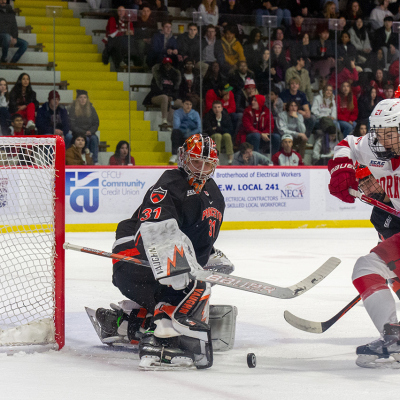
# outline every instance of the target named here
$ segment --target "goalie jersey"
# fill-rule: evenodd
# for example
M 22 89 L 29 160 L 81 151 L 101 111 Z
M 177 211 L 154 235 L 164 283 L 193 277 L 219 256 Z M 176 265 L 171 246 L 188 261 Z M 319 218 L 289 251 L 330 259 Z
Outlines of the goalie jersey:
M 113 246 L 113 252 L 146 260 L 146 256 L 139 230 L 142 223 L 163 221 L 172 218 L 176 220 L 181 231 L 191 240 L 196 254 L 197 262 L 202 266 L 206 265 L 214 243 L 218 236 L 223 219 L 225 204 L 224 199 L 218 187 L 213 179 L 208 179 L 200 194 L 196 194 L 188 182 L 186 173 L 179 169 L 165 171 L 155 185 L 148 190 L 141 205 L 135 212 L 131 218 L 120 222 L 116 232 L 116 240 Z

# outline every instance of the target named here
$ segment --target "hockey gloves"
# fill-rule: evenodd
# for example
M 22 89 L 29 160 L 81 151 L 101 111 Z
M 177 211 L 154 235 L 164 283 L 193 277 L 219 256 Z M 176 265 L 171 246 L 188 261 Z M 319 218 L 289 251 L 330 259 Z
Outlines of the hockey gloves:
M 330 193 L 344 202 L 349 203 L 355 203 L 355 198 L 349 194 L 348 189 L 351 188 L 358 191 L 358 185 L 355 174 L 355 169 L 353 163 L 351 159 L 346 157 L 340 157 L 338 158 L 329 160 L 328 165 L 328 169 L 331 175 L 330 182 L 328 186 Z

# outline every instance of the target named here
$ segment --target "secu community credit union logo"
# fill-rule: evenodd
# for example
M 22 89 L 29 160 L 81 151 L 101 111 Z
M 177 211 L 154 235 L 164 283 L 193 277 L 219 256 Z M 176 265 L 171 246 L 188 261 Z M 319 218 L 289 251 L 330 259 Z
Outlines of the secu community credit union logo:
M 66 196 L 70 196 L 70 206 L 75 212 L 82 213 L 85 211 L 91 213 L 95 212 L 99 207 L 99 181 L 98 172 L 90 171 L 91 172 L 84 171 L 76 172 L 78 171 L 71 172 L 67 171 L 66 174 Z

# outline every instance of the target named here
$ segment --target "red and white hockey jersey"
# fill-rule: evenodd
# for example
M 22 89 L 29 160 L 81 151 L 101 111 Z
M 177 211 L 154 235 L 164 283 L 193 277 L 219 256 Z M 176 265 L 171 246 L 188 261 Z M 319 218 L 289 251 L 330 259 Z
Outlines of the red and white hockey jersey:
M 334 158 L 343 157 L 347 157 L 352 159 L 354 164 L 357 160 L 361 165 L 366 165 L 390 198 L 392 203 L 396 209 L 400 209 L 400 158 L 394 158 L 388 161 L 382 161 L 377 159 L 371 150 L 368 143 L 368 136 L 356 137 L 349 135 L 336 146 L 334 152 Z

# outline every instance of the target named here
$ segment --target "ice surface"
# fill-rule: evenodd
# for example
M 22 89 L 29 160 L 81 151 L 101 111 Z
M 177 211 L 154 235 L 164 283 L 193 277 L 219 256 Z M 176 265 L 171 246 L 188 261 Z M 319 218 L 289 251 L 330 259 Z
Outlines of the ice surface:
M 306 230 L 222 231 L 216 245 L 232 260 L 236 267 L 235 274 L 283 286 L 291 285 L 302 279 L 322 264 L 330 255 L 342 259 L 342 264 L 322 282 L 299 298 L 282 300 L 222 287 L 213 287 L 212 304 L 231 304 L 238 307 L 236 342 L 233 350 L 215 355 L 213 366 L 210 370 L 161 372 L 137 371 L 138 359 L 136 354 L 123 351 L 114 351 L 101 344 L 84 310 L 84 305 L 92 308 L 107 307 L 110 302 L 117 302 L 123 298 L 111 282 L 111 263 L 108 259 L 71 251 L 66 251 L 66 346 L 62 351 L 8 356 L 0 355 L 0 398 L 16 400 L 67 400 L 102 400 L 135 399 L 170 400 L 195 398 L 243 400 L 252 399 L 307 399 L 311 400 L 384 399 L 398 396 L 400 370 L 369 370 L 355 366 L 355 347 L 377 338 L 377 333 L 362 305 L 358 305 L 329 330 L 321 335 L 311 334 L 297 330 L 284 322 L 283 313 L 286 309 L 303 318 L 325 321 L 357 295 L 351 283 L 352 268 L 358 256 L 366 254 L 377 242 L 377 235 L 373 229 L 308 229 Z M 65 239 L 72 243 L 110 251 L 114 238 L 114 233 L 69 233 Z M 246 354 L 253 351 L 257 357 L 257 368 L 247 368 Z

